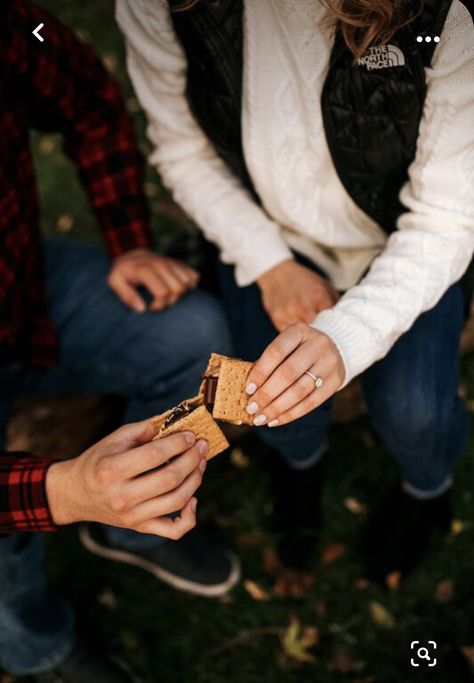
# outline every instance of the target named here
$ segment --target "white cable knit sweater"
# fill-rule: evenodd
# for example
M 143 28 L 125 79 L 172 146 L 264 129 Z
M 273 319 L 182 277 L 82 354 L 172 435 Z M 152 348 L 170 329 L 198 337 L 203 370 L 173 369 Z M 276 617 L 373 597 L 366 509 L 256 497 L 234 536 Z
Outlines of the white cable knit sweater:
M 173 31 L 167 0 L 117 0 L 117 18 L 127 42 L 128 68 L 139 99 L 149 118 L 148 134 L 155 148 L 151 158 L 176 200 L 201 227 L 208 238 L 219 246 L 223 262 L 235 264 L 237 281 L 242 286 L 254 282 L 259 275 L 291 256 L 290 248 L 300 251 L 324 269 L 337 287 L 348 290 L 333 309 L 319 313 L 312 324 L 333 339 L 343 357 L 346 373 L 345 383 L 384 356 L 421 313 L 433 307 L 450 285 L 460 278 L 468 266 L 474 250 L 474 27 L 469 13 L 459 0 L 454 0 L 427 76 L 428 91 L 414 160 L 400 198 L 407 210 L 398 220 L 398 230 L 387 239 L 383 231 L 356 206 L 343 187 L 334 168 L 325 139 L 320 108 L 320 97 L 333 39 L 321 25 L 325 10 L 319 0 L 245 0 L 244 37 L 243 140 L 247 166 L 265 209 L 258 207 L 220 160 L 192 116 L 185 97 L 186 59 Z M 359 284 L 355 284 L 371 262 L 371 269 Z

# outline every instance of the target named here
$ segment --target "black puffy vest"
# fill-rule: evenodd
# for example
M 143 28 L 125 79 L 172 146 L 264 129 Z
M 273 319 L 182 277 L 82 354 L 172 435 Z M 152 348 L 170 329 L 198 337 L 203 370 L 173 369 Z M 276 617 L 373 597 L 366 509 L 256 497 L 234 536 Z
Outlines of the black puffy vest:
M 445 20 L 453 0 L 425 0 L 423 13 L 392 37 L 388 46 L 371 48 L 357 64 L 338 33 L 336 36 L 321 101 L 326 138 L 336 170 L 346 190 L 356 204 L 389 234 L 395 229 L 397 218 L 403 210 L 398 198 L 401 187 L 408 178 L 408 168 L 415 155 L 418 131 L 426 94 L 425 68 L 430 65 L 436 42 L 416 41 L 417 36 L 441 36 Z M 241 118 L 243 57 L 243 0 L 221 0 L 217 8 L 204 3 L 187 12 L 172 13 L 175 30 L 188 59 L 187 96 L 192 112 L 219 155 L 233 172 L 258 200 L 246 166 L 242 147 Z

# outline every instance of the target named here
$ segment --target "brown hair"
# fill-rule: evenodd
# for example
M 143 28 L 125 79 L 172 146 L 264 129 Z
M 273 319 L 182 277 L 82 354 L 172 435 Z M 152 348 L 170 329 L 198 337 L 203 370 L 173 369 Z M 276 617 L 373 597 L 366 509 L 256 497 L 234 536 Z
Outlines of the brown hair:
M 407 25 L 422 9 L 422 0 L 323 0 L 331 15 L 347 46 L 356 58 L 360 57 L 370 45 L 385 44 L 401 27 Z M 219 0 L 171 0 L 172 11 L 185 11 L 199 4 L 219 5 Z

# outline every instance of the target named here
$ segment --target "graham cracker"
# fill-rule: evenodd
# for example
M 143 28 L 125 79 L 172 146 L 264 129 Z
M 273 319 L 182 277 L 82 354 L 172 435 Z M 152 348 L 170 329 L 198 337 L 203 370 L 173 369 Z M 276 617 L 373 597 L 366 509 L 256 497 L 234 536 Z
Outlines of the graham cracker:
M 174 408 L 152 419 L 151 422 L 157 433 L 153 440 L 176 433 L 185 431 L 189 431 L 193 432 L 197 439 L 203 439 L 207 441 L 208 445 L 208 450 L 206 454 L 206 459 L 209 460 L 223 451 L 229 446 L 227 439 L 205 406 L 201 405 L 190 413 L 177 420 L 176 422 L 163 429 L 162 426 L 167 417 L 172 413 Z
M 218 376 L 218 381 L 212 413 L 214 418 L 237 425 L 246 424 L 251 425 L 253 418 L 245 410 L 249 398 L 245 391 L 246 384 L 248 375 L 254 363 L 252 363 L 222 356 Z

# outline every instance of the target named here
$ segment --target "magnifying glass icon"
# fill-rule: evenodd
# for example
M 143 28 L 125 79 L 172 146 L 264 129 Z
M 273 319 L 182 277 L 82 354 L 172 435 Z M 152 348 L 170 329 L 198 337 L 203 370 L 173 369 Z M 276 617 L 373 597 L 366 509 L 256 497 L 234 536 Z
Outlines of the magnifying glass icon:
M 422 659 L 426 659 L 427 661 L 431 661 L 428 650 L 426 647 L 420 647 L 417 652 L 417 654 L 418 658 Z

